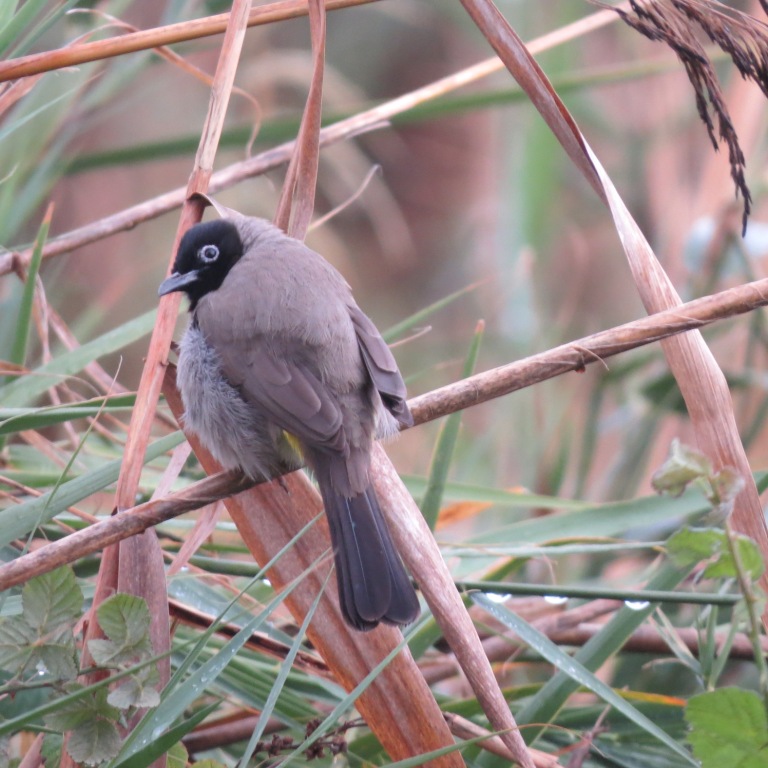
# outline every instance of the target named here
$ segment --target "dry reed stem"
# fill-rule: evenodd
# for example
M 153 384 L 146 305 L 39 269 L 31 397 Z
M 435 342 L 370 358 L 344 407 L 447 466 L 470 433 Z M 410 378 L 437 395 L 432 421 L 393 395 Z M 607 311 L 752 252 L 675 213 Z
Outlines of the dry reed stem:
M 320 146 L 325 147 L 381 127 L 391 118 L 490 75 L 503 68 L 503 63 L 495 56 L 324 128 L 320 132 Z M 187 187 L 180 187 L 59 236 L 46 243 L 42 254 L 44 259 L 64 254 L 115 234 L 132 228 L 143 222 L 160 216 L 182 205 L 187 195 Z M 295 141 L 289 141 L 245 160 L 233 164 L 213 174 L 209 184 L 208 193 L 213 194 L 286 163 L 292 157 Z M 530 42 L 529 49 L 532 53 L 539 53 L 617 21 L 617 16 L 611 11 L 600 11 Z M 31 248 L 21 252 L 0 252 L 0 276 L 26 265 L 31 257 Z
M 307 233 L 314 209 L 319 160 L 326 36 L 326 18 L 323 4 L 318 0 L 309 0 L 313 70 L 308 94 L 294 149 L 290 161 L 278 204 L 274 222 L 278 227 L 291 236 L 303 241 Z
M 227 29 L 230 14 L 226 13 L 127 34 L 120 37 L 88 43 L 74 44 L 64 48 L 16 58 L 0 63 L 0 82 L 3 82 L 63 68 L 197 39 L 223 33 Z M 247 22 L 247 27 L 264 25 L 307 15 L 307 0 L 281 0 L 276 2 L 256 7 L 251 10 Z M 326 10 L 334 10 L 371 3 L 377 0 L 325 0 Z
M 419 425 L 572 371 L 581 372 L 586 366 L 633 349 L 768 305 L 768 278 L 732 288 L 638 320 L 582 338 L 523 359 L 470 377 L 409 400 L 415 423 Z M 232 471 L 205 478 L 174 494 L 139 505 L 121 515 L 105 519 L 91 526 L 0 566 L 0 592 L 63 565 L 100 550 L 108 545 L 158 524 L 251 487 L 252 483 L 239 472 Z
M 504 744 L 523 768 L 533 768 L 534 764 L 479 639 L 475 625 L 459 594 L 434 538 L 422 514 L 381 447 L 378 443 L 374 448 L 371 464 L 372 483 L 396 546 L 417 583 L 490 724 Z
M 500 737 L 475 723 L 455 713 L 445 712 L 444 717 L 451 731 L 456 738 L 463 739 L 476 739 L 483 736 L 488 737 L 476 743 L 478 746 L 490 753 L 510 761 L 515 761 L 515 756 L 506 746 Z M 535 768 L 558 768 L 560 764 L 555 756 L 536 749 L 531 748 L 529 751 Z
M 597 185 L 599 196 L 608 205 L 627 257 L 637 289 L 647 311 L 653 313 L 681 305 L 681 299 L 610 180 L 565 107 L 523 43 L 491 0 L 461 0 L 464 6 L 542 115 L 550 128 L 593 188 Z M 664 341 L 662 345 L 667 361 L 685 402 L 699 447 L 713 462 L 716 469 L 731 465 L 743 478 L 746 485 L 735 501 L 732 519 L 735 529 L 755 540 L 764 558 L 768 561 L 768 532 L 758 494 L 737 428 L 731 398 L 725 378 L 700 334 L 694 333 Z M 759 580 L 763 588 L 768 589 L 768 572 Z M 764 623 L 768 624 L 768 606 L 763 616 Z

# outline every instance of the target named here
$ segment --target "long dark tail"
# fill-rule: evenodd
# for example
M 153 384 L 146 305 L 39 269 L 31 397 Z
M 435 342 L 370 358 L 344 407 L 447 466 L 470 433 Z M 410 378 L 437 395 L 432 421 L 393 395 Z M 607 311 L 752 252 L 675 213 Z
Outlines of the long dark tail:
M 398 625 L 408 624 L 418 616 L 420 608 L 417 596 L 393 543 L 373 489 L 369 486 L 363 493 L 347 498 L 335 491 L 327 474 L 315 466 L 315 471 L 328 519 L 334 551 L 341 607 L 346 620 L 356 629 L 366 631 L 374 628 L 381 622 Z

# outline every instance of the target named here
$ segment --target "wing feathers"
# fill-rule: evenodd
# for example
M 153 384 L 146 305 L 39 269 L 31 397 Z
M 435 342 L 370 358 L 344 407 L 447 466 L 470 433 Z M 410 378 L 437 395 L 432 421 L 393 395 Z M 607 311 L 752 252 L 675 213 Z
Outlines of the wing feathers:
M 363 359 L 370 376 L 388 411 L 404 426 L 413 426 L 413 419 L 406 402 L 406 388 L 396 362 L 388 346 L 373 323 L 357 306 L 353 305 L 349 309 Z

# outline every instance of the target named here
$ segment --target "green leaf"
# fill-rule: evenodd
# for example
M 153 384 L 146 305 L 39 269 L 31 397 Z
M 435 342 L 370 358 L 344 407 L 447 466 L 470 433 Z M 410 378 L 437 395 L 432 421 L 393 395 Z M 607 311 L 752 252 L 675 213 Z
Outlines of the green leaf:
M 88 720 L 75 729 L 71 731 L 67 749 L 71 757 L 78 762 L 90 766 L 96 766 L 115 756 L 119 750 L 121 743 L 121 739 L 116 724 L 99 713 L 95 713 Z
M 707 560 L 711 561 L 703 572 L 707 578 L 734 578 L 738 576 L 736 564 L 728 542 L 728 535 L 724 530 L 709 528 L 694 528 L 686 527 L 672 535 L 667 542 L 668 552 L 676 563 L 686 566 L 693 566 Z M 765 567 L 760 551 L 754 541 L 743 535 L 731 534 L 741 563 L 749 577 L 754 580 L 760 577 Z
M 655 472 L 652 478 L 652 484 L 655 490 L 660 493 L 668 493 L 673 496 L 680 496 L 690 483 L 698 479 L 705 479 L 712 475 L 713 471 L 712 464 L 704 454 L 674 439 L 671 444 L 669 456 L 662 466 Z
M 177 742 L 170 749 L 167 754 L 167 763 L 166 768 L 186 768 L 188 763 L 189 757 L 188 753 L 185 747 L 181 742 Z M 226 768 L 223 765 L 222 768 Z
M 83 594 L 76 582 L 73 571 L 68 567 L 64 567 L 30 580 L 22 590 L 22 616 L 3 618 L 0 622 L 0 666 L 18 676 L 33 672 L 58 679 L 72 679 L 77 675 L 76 652 L 72 627 L 82 611 Z
M 22 673 L 27 666 L 29 659 L 34 650 L 34 644 L 37 638 L 37 633 L 26 621 L 19 619 L 5 618 L 0 623 L 0 667 L 16 676 Z
M 159 674 L 156 667 L 146 667 L 138 673 L 127 678 L 108 694 L 107 700 L 110 705 L 123 710 L 133 707 L 139 709 L 155 707 L 160 703 L 160 695 L 156 688 L 159 683 Z
M 48 0 L 28 0 L 21 7 L 17 13 L 8 19 L 8 13 L 4 14 L 4 19 L 5 23 L 0 31 L 0 52 L 4 53 L 7 48 L 18 40 L 25 28 L 30 25 L 37 14 L 46 4 Z M 12 7 L 12 4 L 5 0 L 4 5 L 7 4 Z
M 39 641 L 30 662 L 34 662 L 35 667 L 39 675 L 46 675 L 61 680 L 70 680 L 75 678 L 78 673 L 77 654 L 72 627 L 63 627 L 62 629 L 46 637 L 44 641 Z
M 128 759 L 119 763 L 124 768 L 146 768 L 156 759 L 165 754 L 181 743 L 181 739 L 192 731 L 214 711 L 218 708 L 220 702 L 216 701 L 207 706 L 203 707 L 194 714 L 158 737 L 153 736 L 147 746 L 137 751 Z M 172 765 L 169 760 L 168 766 Z
M 97 639 L 89 641 L 89 650 L 97 664 L 105 666 L 124 664 L 133 661 L 139 661 L 153 652 L 149 635 L 150 625 L 150 614 L 146 601 L 139 597 L 123 593 L 119 593 L 112 596 L 101 605 L 97 611 L 98 624 L 108 639 Z
M 26 583 L 22 590 L 23 617 L 31 626 L 39 630 L 41 635 L 58 628 L 63 624 L 73 624 L 80 617 L 83 601 L 83 594 L 77 582 L 72 567 L 65 566 L 32 579 Z
M 252 757 L 268 723 L 269 719 L 272 715 L 287 678 L 292 669 L 296 656 L 302 645 L 308 627 L 311 621 L 328 584 L 332 572 L 329 571 L 322 589 L 319 590 L 296 635 L 287 654 L 281 665 L 280 671 L 276 679 L 241 758 L 241 764 L 246 765 L 251 761 Z
M 23 365 L 26 359 L 29 334 L 37 277 L 42 257 L 43 246 L 47 238 L 50 222 L 50 216 L 51 212 L 49 208 L 36 236 L 32 254 L 24 285 L 21 303 L 16 321 L 16 330 L 10 358 L 12 363 L 19 365 Z
M 764 768 L 768 762 L 768 717 L 765 703 L 755 692 L 736 688 L 725 688 L 693 696 L 686 706 L 685 717 L 691 728 L 688 738 L 695 756 L 701 761 L 702 768 Z
M 479 283 L 475 283 L 448 295 L 420 310 L 383 332 L 382 337 L 389 343 L 403 334 L 410 331 L 413 327 L 422 323 L 431 315 L 450 304 L 462 296 L 474 290 L 478 287 Z
M 114 768 L 133 768 L 137 763 L 134 758 L 148 741 L 156 741 L 158 733 L 164 733 L 182 713 L 224 670 L 251 637 L 267 620 L 277 605 L 281 604 L 300 582 L 300 577 L 270 601 L 265 608 L 246 623 L 223 647 L 220 651 L 194 670 L 184 679 L 180 678 L 181 667 L 163 691 L 160 706 L 145 715 L 126 739 Z M 213 624 L 208 630 L 212 633 L 217 625 Z M 313 521 L 302 530 L 307 530 Z M 202 639 L 204 646 L 205 634 Z

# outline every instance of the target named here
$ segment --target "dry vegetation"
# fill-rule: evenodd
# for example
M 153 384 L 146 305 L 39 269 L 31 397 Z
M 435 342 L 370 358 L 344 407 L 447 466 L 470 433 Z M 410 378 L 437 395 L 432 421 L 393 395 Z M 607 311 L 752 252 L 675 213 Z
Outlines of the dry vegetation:
M 768 37 L 763 3 L 665 0 L 602 2 L 347 0 L 321 0 L 144 3 L 137 0 L 5 0 L 0 9 L 0 405 L 0 763 L 23 767 L 232 765 L 415 761 L 438 765 L 609 766 L 762 766 L 768 737 L 768 700 L 764 600 L 768 538 L 761 500 L 768 455 L 764 254 L 768 249 L 763 173 Z M 180 235 L 204 214 L 204 194 L 243 212 L 271 218 L 335 262 L 392 343 L 408 382 L 416 426 L 375 456 L 376 482 L 400 550 L 424 597 L 423 617 L 403 634 L 386 626 L 364 635 L 348 629 L 340 617 L 318 494 L 303 472 L 255 487 L 235 473 L 223 474 L 203 448 L 177 430 L 180 407 L 169 353 L 180 310 L 178 297 L 154 298 Z

